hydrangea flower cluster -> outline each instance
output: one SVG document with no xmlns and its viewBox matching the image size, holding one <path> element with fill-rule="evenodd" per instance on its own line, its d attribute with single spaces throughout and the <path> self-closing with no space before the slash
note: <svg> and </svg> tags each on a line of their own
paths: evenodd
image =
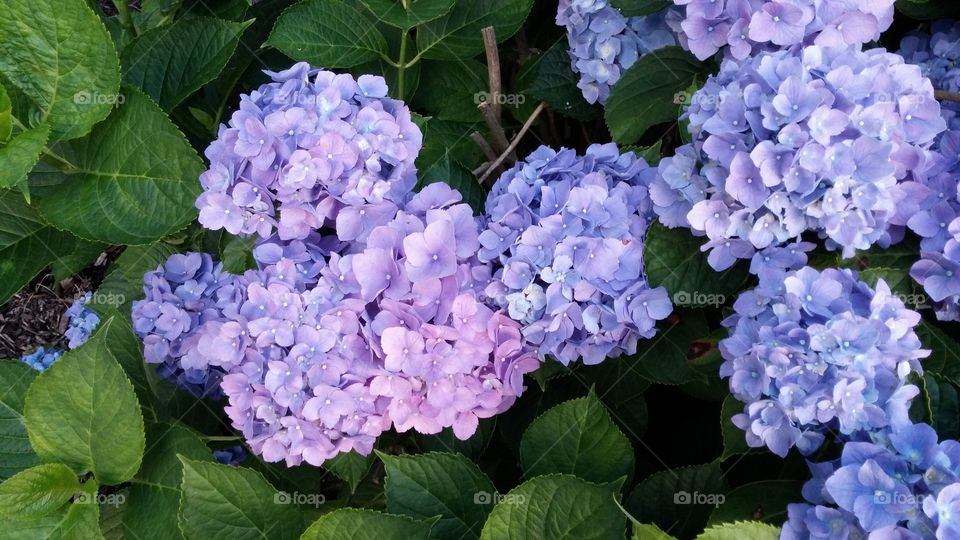
<svg viewBox="0 0 960 540">
<path fill-rule="evenodd" d="M 919 359 L 928 356 L 914 331 L 921 315 L 906 308 L 881 279 L 873 290 L 849 270 L 826 269 L 821 272 L 807 266 L 778 275 L 772 272 L 761 273 L 758 287 L 740 295 L 734 305 L 736 313 L 723 322 L 731 334 L 718 345 L 725 360 L 719 373 L 728 379 L 733 396 L 746 404 L 744 413 L 732 417 L 734 424 L 745 430 L 750 447 L 766 446 L 776 454 L 784 457 L 792 446 L 807 455 L 820 446 L 827 430 L 848 436 L 907 422 L 907 406 L 919 389 L 905 381 L 911 372 L 921 370 Z"/>
<path fill-rule="evenodd" d="M 683 45 L 701 60 L 707 59 L 725 47 L 729 56 L 742 61 L 756 51 L 786 48 L 799 44 L 838 47 L 849 45 L 861 45 L 876 39 L 893 23 L 895 0 L 674 0 L 674 4 L 684 7 L 680 17 L 670 19 L 671 25 L 677 32 Z"/>
<path fill-rule="evenodd" d="M 236 363 L 237 359 L 225 353 L 221 343 L 214 343 L 205 339 L 204 330 L 209 326 L 219 326 L 225 309 L 229 309 L 240 293 L 235 277 L 223 271 L 221 264 L 215 263 L 210 255 L 199 253 L 173 254 L 162 266 L 144 276 L 144 298 L 133 303 L 132 310 L 133 329 L 144 343 L 144 358 L 147 363 L 157 364 L 158 373 L 198 396 L 218 396 L 221 376 Z"/>
<path fill-rule="evenodd" d="M 648 225 L 654 216 L 647 188 L 656 171 L 631 152 L 621 154 L 614 144 L 589 146 L 584 157 L 567 148 L 558 152 L 543 146 L 501 176 L 487 198 L 485 230 L 480 234 L 480 260 L 493 262 L 497 269 L 494 280 L 486 289 L 487 295 L 523 325 L 524 338 L 538 348 L 541 359 L 551 356 L 566 364 L 578 358 L 591 365 L 621 354 L 635 352 L 638 339 L 655 335 L 655 322 L 666 318 L 673 310 L 665 288 L 651 289 L 646 281 L 643 258 L 643 243 Z"/>
<path fill-rule="evenodd" d="M 930 146 L 945 127 L 930 81 L 921 76 L 919 67 L 904 64 L 903 58 L 880 49 L 810 47 L 761 53 L 742 62 L 728 60 L 694 97 L 687 113 L 694 142 L 662 162 L 650 193 L 657 212 L 667 226 L 687 226 L 709 238 L 703 250 L 710 250 L 710 264 L 719 271 L 767 246 L 782 245 L 809 230 L 818 232 L 829 248 L 841 248 L 845 257 L 874 245 L 886 246 L 900 239 L 908 217 L 900 205 L 910 194 L 903 185 L 912 179 L 911 172 L 931 159 Z"/>
<path fill-rule="evenodd" d="M 782 540 L 853 537 L 913 539 L 947 540 L 960 537 L 960 443 L 953 440 L 938 441 L 937 432 L 930 425 L 906 423 L 876 432 L 845 444 L 840 459 L 832 462 L 809 463 L 813 478 L 804 485 L 803 494 L 810 504 L 793 504 L 788 506 L 788 518 L 781 535 Z"/>
<path fill-rule="evenodd" d="M 678 44 L 676 37 L 666 24 L 667 11 L 647 16 L 625 17 L 615 8 L 609 6 L 607 0 L 560 0 L 555 24 L 566 28 L 573 72 L 580 74 L 578 85 L 588 103 L 604 103 L 607 99 L 611 88 L 628 69 L 643 55 L 664 47 Z"/>
<path fill-rule="evenodd" d="M 77 298 L 65 312 L 67 319 L 67 327 L 64 334 L 68 341 L 67 349 L 74 349 L 86 342 L 99 324 L 100 318 L 95 312 L 85 306 L 92 297 L 92 293 L 88 292 Z M 46 348 L 41 346 L 31 353 L 22 356 L 20 360 L 36 370 L 41 372 L 46 370 L 66 352 L 57 348 Z"/>
<path fill-rule="evenodd" d="M 908 63 L 920 66 L 925 77 L 929 78 L 936 89 L 960 93 L 960 30 L 960 23 L 947 20 L 933 22 L 929 32 L 916 31 L 910 33 L 902 39 L 898 53 L 902 55 Z M 950 130 L 960 130 L 960 103 L 945 100 L 942 104 L 942 113 Z"/>
<path fill-rule="evenodd" d="M 307 63 L 299 63 L 284 72 L 266 72 L 274 81 L 241 98 L 240 106 L 205 153 L 212 165 L 200 178 L 204 192 L 196 201 L 200 223 L 211 230 L 223 229 L 232 234 L 244 236 L 254 234 L 266 238 L 276 231 L 283 240 L 302 239 L 336 216 L 342 205 L 379 204 L 389 200 L 401 204 L 416 182 L 414 161 L 422 145 L 422 133 L 412 121 L 409 109 L 402 102 L 388 98 L 384 78 L 365 74 L 355 79 L 351 75 L 313 69 Z"/>
<path fill-rule="evenodd" d="M 214 450 L 212 453 L 214 458 L 221 464 L 233 466 L 238 466 L 247 458 L 247 453 L 243 446 L 233 446 L 218 450 Z"/>
</svg>

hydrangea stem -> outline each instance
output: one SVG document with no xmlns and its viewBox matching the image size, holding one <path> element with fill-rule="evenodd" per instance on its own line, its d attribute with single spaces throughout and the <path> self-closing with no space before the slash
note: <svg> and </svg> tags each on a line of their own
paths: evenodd
<svg viewBox="0 0 960 540">
<path fill-rule="evenodd" d="M 132 21 L 132 19 L 127 2 L 127 0 L 111 0 L 117 10 L 120 23 L 122 28 L 127 31 L 130 35 L 135 37 L 137 35 L 135 27 Z"/>
</svg>

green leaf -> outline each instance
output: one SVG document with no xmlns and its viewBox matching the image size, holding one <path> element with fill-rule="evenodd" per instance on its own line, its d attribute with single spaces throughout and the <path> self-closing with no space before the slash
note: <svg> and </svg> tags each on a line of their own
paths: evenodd
<svg viewBox="0 0 960 540">
<path fill-rule="evenodd" d="M 427 185 L 438 182 L 445 183 L 460 192 L 463 197 L 463 202 L 468 203 L 476 215 L 482 213 L 487 195 L 486 191 L 473 174 L 462 165 L 454 160 L 450 155 L 446 154 L 421 173 L 417 189 L 418 191 Z"/>
<path fill-rule="evenodd" d="M 508 39 L 521 27 L 533 5 L 533 0 L 476 0 L 468 2 L 458 1 L 452 11 L 445 16 L 418 27 L 416 41 L 420 56 L 424 58 L 454 60 L 473 56 L 483 51 L 483 41 L 481 30 L 485 27 L 493 25 L 498 42 Z"/>
<path fill-rule="evenodd" d="M 284 11 L 277 20 L 266 44 L 276 48 L 291 58 L 330 68 L 347 68 L 377 58 L 387 50 L 386 40 L 376 27 L 376 23 L 366 14 L 339 0 L 305 0 Z"/>
<path fill-rule="evenodd" d="M 0 366 L 0 482 L 23 470 L 41 462 L 30 445 L 22 414 L 25 397 L 29 386 L 39 373 L 21 362 L 9 361 L 1 361 Z"/>
<path fill-rule="evenodd" d="M 576 86 L 579 80 L 578 75 L 572 71 L 570 66 L 569 45 L 565 37 L 555 42 L 549 49 L 525 66 L 521 80 L 529 81 L 523 93 L 537 100 L 546 102 L 551 109 L 571 118 L 584 121 L 592 120 L 600 117 L 603 109 L 597 105 L 592 105 L 585 101 L 581 90 Z"/>
<path fill-rule="evenodd" d="M 41 458 L 49 462 L 63 463 L 79 474 L 92 471 L 100 483 L 107 485 L 119 484 L 132 478 L 140 466 L 145 446 L 143 420 L 133 387 L 107 346 L 104 334 L 99 334 L 80 347 L 67 352 L 46 371 L 38 376 L 27 392 L 24 415 L 31 444 Z M 102 324 L 109 328 L 110 321 Z"/>
<path fill-rule="evenodd" d="M 455 62 L 428 61 L 424 62 L 420 85 L 412 103 L 416 110 L 429 112 L 434 119 L 461 122 L 478 122 L 483 119 L 478 107 L 484 97 L 488 87 L 488 83 L 486 66 L 473 59 L 468 58 Z"/>
<path fill-rule="evenodd" d="M 197 461 L 180 456 L 183 467 L 182 493 L 180 502 L 179 521 L 181 531 L 187 540 L 232 539 L 284 539 L 295 538 L 303 529 L 303 516 L 299 507 L 290 503 L 257 472 L 246 468 Z"/>
<path fill-rule="evenodd" d="M 123 50 L 121 61 L 124 82 L 139 87 L 165 110 L 170 111 L 196 90 L 219 75 L 234 52 L 241 35 L 253 21 L 237 23 L 209 17 L 192 17 L 179 20 L 173 24 L 149 31 L 140 36 Z"/>
<path fill-rule="evenodd" d="M 104 538 L 99 525 L 99 504 L 75 503 L 60 508 L 56 511 L 41 517 L 10 519 L 3 524 L 4 540 L 12 540 L 62 539 L 67 540 L 99 540 Z"/>
<path fill-rule="evenodd" d="M 0 189 L 8 189 L 20 184 L 37 162 L 49 136 L 49 127 L 46 123 L 41 125 L 21 132 L 4 146 L 0 147 L 0 162 L 4 163 L 4 167 L 0 168 Z"/>
<path fill-rule="evenodd" d="M 711 63 L 699 61 L 690 54 L 678 47 L 666 47 L 652 54 L 644 55 L 630 68 L 626 71 L 612 89 L 605 106 L 605 117 L 607 125 L 615 141 L 621 144 L 635 143 L 651 127 L 661 122 L 677 122 L 678 112 L 675 97 L 677 93 L 683 91 L 699 76 L 709 74 L 712 68 Z"/>
<path fill-rule="evenodd" d="M 406 30 L 438 18 L 450 12 L 457 0 L 406 0 L 402 1 L 390 0 L 359 0 L 379 20 L 395 27 Z"/>
<path fill-rule="evenodd" d="M 247 270 L 256 269 L 256 262 L 253 256 L 253 248 L 255 247 L 258 237 L 254 236 L 242 238 L 225 233 L 220 243 L 220 260 L 223 264 L 223 270 L 229 273 L 238 275 L 243 273 Z"/>
<path fill-rule="evenodd" d="M 118 94 L 120 77 L 118 59 L 108 32 L 97 15 L 84 0 L 6 0 L 4 4 L 4 13 L 0 20 L 0 72 L 41 110 L 41 118 L 50 124 L 52 138 L 64 140 L 84 136 L 97 123 L 107 117 Z"/>
<path fill-rule="evenodd" d="M 780 535 L 780 530 L 775 526 L 759 522 L 737 522 L 718 525 L 709 528 L 697 537 L 697 540 L 777 540 Z"/>
<path fill-rule="evenodd" d="M 658 140 L 655 144 L 643 147 L 629 146 L 622 149 L 624 152 L 631 151 L 635 153 L 638 157 L 642 158 L 650 165 L 654 167 L 658 164 L 662 157 L 662 140 Z"/>
<path fill-rule="evenodd" d="M 915 330 L 925 349 L 931 349 L 931 355 L 922 361 L 924 372 L 935 374 L 955 384 L 960 384 L 960 344 L 942 330 L 933 324 L 922 320 Z"/>
<path fill-rule="evenodd" d="M 5 143 L 10 137 L 12 133 L 12 103 L 8 94 L 4 86 L 0 83 L 0 143 Z"/>
<path fill-rule="evenodd" d="M 485 128 L 482 122 L 471 123 L 451 122 L 430 118 L 426 125 L 422 127 L 424 145 L 416 161 L 417 171 L 425 171 L 448 155 L 455 162 L 462 164 L 467 168 L 478 166 L 482 150 L 470 139 L 470 134 L 476 131 L 482 133 Z"/>
<path fill-rule="evenodd" d="M 955 439 L 960 437 L 960 398 L 956 387 L 946 380 L 931 374 L 923 375 L 922 393 L 923 399 L 914 401 L 919 402 L 926 406 L 926 414 L 923 419 L 933 427 L 942 439 Z"/>
<path fill-rule="evenodd" d="M 654 524 L 644 524 L 634 523 L 632 529 L 633 531 L 632 540 L 676 540 L 674 537 L 667 534 Z"/>
<path fill-rule="evenodd" d="M 385 490 L 388 511 L 421 520 L 440 515 L 440 520 L 433 525 L 432 536 L 436 538 L 478 538 L 484 523 L 491 509 L 490 503 L 483 503 L 492 499 L 497 490 L 488 477 L 473 463 L 461 455 L 445 453 L 432 453 L 408 456 L 392 456 L 380 453 L 386 471 Z"/>
<path fill-rule="evenodd" d="M 633 358 L 633 370 L 650 381 L 662 384 L 675 385 L 684 384 L 704 377 L 691 366 L 690 347 L 692 343 L 705 338 L 709 333 L 709 326 L 702 310 L 676 311 L 677 318 L 660 322 L 660 330 L 656 336 L 649 340 L 642 341 L 637 354 Z"/>
<path fill-rule="evenodd" d="M 324 462 L 323 466 L 347 484 L 351 494 L 355 493 L 361 481 L 365 478 L 371 467 L 374 461 L 374 456 L 373 452 L 364 457 L 355 451 L 346 453 L 339 453 L 334 457 Z"/>
<path fill-rule="evenodd" d="M 649 226 L 644 245 L 644 261 L 650 287 L 664 286 L 670 294 L 675 305 L 693 307 L 715 307 L 733 296 L 745 282 L 748 276 L 747 268 L 743 261 L 722 272 L 717 272 L 709 266 L 706 255 L 699 250 L 705 242 L 704 238 L 691 235 L 689 230 L 680 228 L 668 229 L 658 221 Z"/>
<path fill-rule="evenodd" d="M 124 540 L 123 518 L 126 508 L 126 504 L 121 503 L 119 504 L 100 504 L 99 527 L 103 535 L 106 540 Z M 122 496 L 125 500 L 128 496 L 128 490 L 124 490 L 114 494 L 118 499 Z"/>
<path fill-rule="evenodd" d="M 918 294 L 912 302 L 910 297 L 914 292 L 914 282 L 909 274 L 908 268 L 896 268 L 875 267 L 865 269 L 859 272 L 858 277 L 875 289 L 878 281 L 882 279 L 894 294 L 898 294 L 905 303 L 909 309 L 918 309 L 919 306 L 924 303 L 923 296 Z"/>
<path fill-rule="evenodd" d="M 521 456 L 525 477 L 529 478 L 550 473 L 569 473 L 594 482 L 611 482 L 625 476 L 632 476 L 634 468 L 634 451 L 628 439 L 612 421 L 605 408 L 594 393 L 590 392 L 586 397 L 565 402 L 549 410 L 531 423 L 523 435 L 521 442 Z"/>
<path fill-rule="evenodd" d="M 733 416 L 744 412 L 744 404 L 737 399 L 732 395 L 728 395 L 723 402 L 721 410 L 721 428 L 724 450 L 721 459 L 725 459 L 735 455 L 744 454 L 750 451 L 750 447 L 747 445 L 745 432 L 734 424 L 731 420 Z"/>
<path fill-rule="evenodd" d="M 714 463 L 703 465 L 671 469 L 655 473 L 638 484 L 627 501 L 626 508 L 639 522 L 654 522 L 663 530 L 680 538 L 688 538 L 702 529 L 714 507 L 722 502 L 726 487 L 719 464 Z"/>
<path fill-rule="evenodd" d="M 198 461 L 213 461 L 212 453 L 199 437 L 190 430 L 175 424 L 149 424 L 146 430 L 147 449 L 141 468 L 132 480 L 125 511 L 123 517 L 123 526 L 130 538 L 145 540 L 155 539 L 159 540 L 183 538 L 177 524 L 178 511 L 181 493 L 182 467 L 177 455 Z"/>
<path fill-rule="evenodd" d="M 611 0 L 610 5 L 618 10 L 624 17 L 630 17 L 650 15 L 658 12 L 673 4 L 668 0 Z"/>
<path fill-rule="evenodd" d="M 57 171 L 35 172 L 30 179 L 37 180 L 37 188 L 31 183 L 37 208 L 51 224 L 70 231 L 83 238 L 115 244 L 146 244 L 178 230 L 196 217 L 194 203 L 200 188 L 197 179 L 204 167 L 196 153 L 176 127 L 152 101 L 137 90 L 125 86 L 126 101 L 87 137 L 64 145 L 71 167 L 63 173 Z"/>
<path fill-rule="evenodd" d="M 626 519 L 616 502 L 615 497 L 620 488 L 620 483 L 598 485 L 571 475 L 549 475 L 536 477 L 525 482 L 502 497 L 491 513 L 483 528 L 481 538 L 485 540 L 496 540 L 507 538 L 514 540 L 538 540 L 546 538 L 553 540 L 622 540 L 625 535 Z"/>
<path fill-rule="evenodd" d="M 722 504 L 711 512 L 709 523 L 714 524 L 746 520 L 758 520 L 777 525 L 782 524 L 786 519 L 787 505 L 794 503 L 802 499 L 801 492 L 802 482 L 795 480 L 764 480 L 743 485 L 736 488 L 727 493 Z"/>
<path fill-rule="evenodd" d="M 897 0 L 896 5 L 897 10 L 914 19 L 923 20 L 931 20 L 960 17 L 960 6 L 952 0 L 933 0 L 921 2 L 916 0 Z"/>
<path fill-rule="evenodd" d="M 47 225 L 26 202 L 21 195 L 12 191 L 0 190 L 0 304 L 4 303 L 15 293 L 63 253 L 68 252 L 74 247 L 74 238 Z"/>
<path fill-rule="evenodd" d="M 80 490 L 80 485 L 75 474 L 63 464 L 43 464 L 22 471 L 0 484 L 0 515 L 7 517 L 37 517 L 46 515 L 62 507 Z"/>
<path fill-rule="evenodd" d="M 388 514 L 368 509 L 342 508 L 324 515 L 310 525 L 300 538 L 304 540 L 341 540 L 347 538 L 354 540 L 427 540 L 430 536 L 431 523 L 413 520 L 406 517 Z"/>
<path fill-rule="evenodd" d="M 74 238 L 74 244 L 71 250 L 52 262 L 51 270 L 54 275 L 55 281 L 60 281 L 80 272 L 96 260 L 99 256 L 108 246 L 99 242 L 91 242 L 78 238 Z"/>
</svg>

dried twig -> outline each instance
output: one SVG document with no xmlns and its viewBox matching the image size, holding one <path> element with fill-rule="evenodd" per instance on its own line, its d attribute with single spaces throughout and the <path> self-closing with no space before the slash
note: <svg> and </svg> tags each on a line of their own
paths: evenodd
<svg viewBox="0 0 960 540">
<path fill-rule="evenodd" d="M 944 101 L 960 102 L 960 92 L 954 92 L 942 90 L 935 90 L 935 97 L 937 100 Z"/>
<path fill-rule="evenodd" d="M 535 120 L 546 107 L 545 103 L 541 102 L 536 107 L 504 152 L 489 166 L 484 174 L 477 180 L 483 185 L 487 185 L 486 181 L 492 174 L 503 162 L 509 154 L 512 154 L 522 138 L 530 128 Z"/>
<path fill-rule="evenodd" d="M 472 132 L 470 137 L 481 149 L 489 163 L 495 161 L 497 157 L 496 153 L 490 145 L 479 132 Z"/>
</svg>

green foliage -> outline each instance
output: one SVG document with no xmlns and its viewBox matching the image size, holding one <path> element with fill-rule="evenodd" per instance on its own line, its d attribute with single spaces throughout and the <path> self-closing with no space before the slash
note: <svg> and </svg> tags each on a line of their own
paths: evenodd
<svg viewBox="0 0 960 540">
<path fill-rule="evenodd" d="M 339 0 L 304 0 L 284 12 L 279 18 L 266 44 L 278 49 L 288 56 L 297 60 L 303 60 L 329 68 L 346 68 L 375 59 L 386 52 L 387 44 L 382 34 L 376 29 L 375 22 L 367 14 L 347 3 Z"/>
<path fill-rule="evenodd" d="M 23 417 L 24 400 L 30 383 L 36 378 L 37 372 L 23 363 L 5 361 L 0 363 L 0 457 L 0 482 L 23 470 L 39 463 L 39 459 L 31 447 Z"/>
<path fill-rule="evenodd" d="M 626 508 L 637 521 L 655 523 L 667 532 L 681 538 L 690 537 L 702 528 L 706 522 L 712 510 L 720 504 L 727 490 L 726 484 L 718 463 L 672 469 L 655 473 L 639 483 L 634 489 L 626 503 Z"/>
<path fill-rule="evenodd" d="M 313 523 L 302 535 L 301 540 L 338 540 L 342 538 L 349 538 L 355 540 L 427 540 L 430 536 L 431 523 L 366 509 L 344 508 L 326 514 Z"/>
</svg>

